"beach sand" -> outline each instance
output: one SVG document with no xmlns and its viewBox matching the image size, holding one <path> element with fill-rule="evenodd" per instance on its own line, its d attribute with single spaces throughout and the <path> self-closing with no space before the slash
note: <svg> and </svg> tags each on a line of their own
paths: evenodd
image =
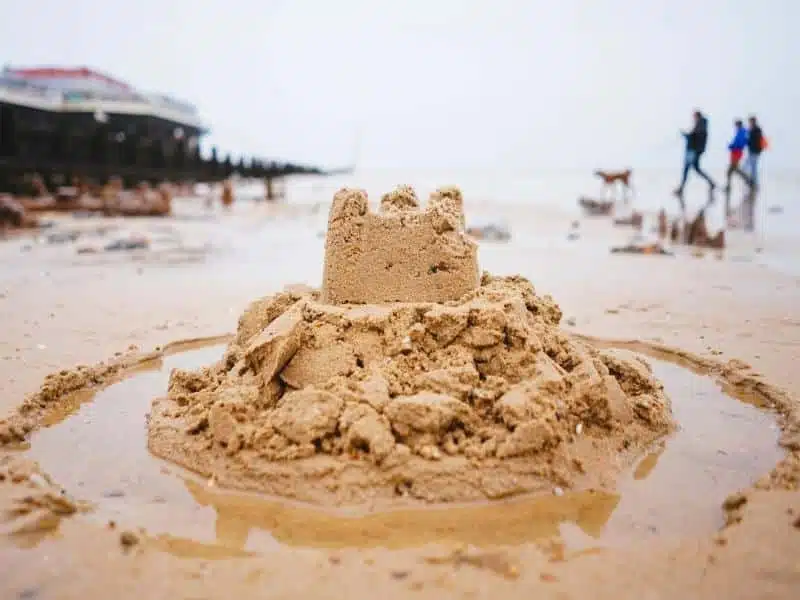
<svg viewBox="0 0 800 600">
<path fill-rule="evenodd" d="M 132 527 L 121 544 L 120 532 L 79 516 L 62 520 L 56 534 L 25 542 L 5 534 L 0 539 L 0 589 L 7 598 L 85 598 L 376 597 L 414 597 L 706 598 L 796 598 L 800 585 L 800 504 L 796 468 L 799 448 L 794 448 L 795 479 L 748 489 L 723 512 L 732 524 L 715 534 L 656 536 L 598 551 L 566 554 L 544 550 L 540 544 L 521 544 L 498 549 L 458 549 L 435 543 L 402 549 L 363 548 L 313 549 L 275 543 L 268 553 L 237 552 L 210 544 L 157 541 Z M 135 347 L 147 352 L 173 341 L 232 333 L 243 309 L 253 300 L 296 282 L 318 286 L 322 276 L 323 232 L 327 208 L 310 215 L 307 207 L 285 209 L 239 204 L 230 215 L 178 217 L 169 223 L 171 240 L 163 240 L 163 251 L 128 255 L 76 255 L 74 246 L 32 245 L 23 237 L 0 244 L 0 310 L 5 330 L 0 342 L 0 414 L 9 415 L 26 395 L 35 392 L 49 373 L 99 362 Z M 736 247 L 721 260 L 711 251 L 699 258 L 685 253 L 675 257 L 610 255 L 607 247 L 627 235 L 600 221 L 585 224 L 576 243 L 565 242 L 569 218 L 527 218 L 508 244 L 480 244 L 480 267 L 496 275 L 523 274 L 542 293 L 552 294 L 564 313 L 562 326 L 573 333 L 613 340 L 639 340 L 678 349 L 716 363 L 736 359 L 750 366 L 736 370 L 788 393 L 787 409 L 799 414 L 800 375 L 795 366 L 800 340 L 800 279 L 767 268 L 752 260 L 736 260 Z M 13 485 L 1 482 L 0 509 Z M 144 232 L 150 225 L 143 221 L 124 225 Z M 80 500 L 80 488 L 67 491 Z M 517 208 L 511 222 L 520 222 Z"/>
</svg>

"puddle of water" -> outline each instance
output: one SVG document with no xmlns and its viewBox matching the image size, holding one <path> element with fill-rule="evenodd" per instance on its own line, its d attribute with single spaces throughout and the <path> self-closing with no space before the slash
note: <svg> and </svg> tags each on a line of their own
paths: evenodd
<svg viewBox="0 0 800 600">
<path fill-rule="evenodd" d="M 155 546 L 181 556 L 227 557 L 267 551 L 282 545 L 317 547 L 407 547 L 448 540 L 479 545 L 523 543 L 560 534 L 569 549 L 626 543 L 650 536 L 693 536 L 711 533 L 722 525 L 721 503 L 730 493 L 751 483 L 782 457 L 776 442 L 779 432 L 772 415 L 752 405 L 754 398 L 733 399 L 713 380 L 676 364 L 650 359 L 656 376 L 664 383 L 681 430 L 652 449 L 619 484 L 617 493 L 583 492 L 491 503 L 401 510 L 352 516 L 256 495 L 222 491 L 183 470 L 151 456 L 146 449 L 146 417 L 153 398 L 164 393 L 172 368 L 193 368 L 212 363 L 224 353 L 223 345 L 188 350 L 142 366 L 136 373 L 96 394 L 77 396 L 66 413 L 54 416 L 32 439 L 27 455 L 78 498 L 96 504 L 88 518 L 147 529 Z"/>
<path fill-rule="evenodd" d="M 607 524 L 607 531 L 674 536 L 710 533 L 723 525 L 725 519 L 720 505 L 730 493 L 748 486 L 757 478 L 771 469 L 784 456 L 778 447 L 779 429 L 773 414 L 761 409 L 764 400 L 754 394 L 743 394 L 733 399 L 734 389 L 728 385 L 721 385 L 710 377 L 693 372 L 682 365 L 649 358 L 655 376 L 664 383 L 666 392 L 672 401 L 673 414 L 680 427 L 678 432 L 658 445 L 638 463 L 631 474 L 617 486 L 622 499 Z"/>
</svg>

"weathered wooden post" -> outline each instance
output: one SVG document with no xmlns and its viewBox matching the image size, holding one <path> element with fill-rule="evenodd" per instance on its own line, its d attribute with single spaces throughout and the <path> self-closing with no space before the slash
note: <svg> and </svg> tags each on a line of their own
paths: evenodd
<svg viewBox="0 0 800 600">
<path fill-rule="evenodd" d="M 233 167 L 230 152 L 226 156 L 223 166 L 223 172 L 225 178 L 229 178 L 233 173 Z"/>
<path fill-rule="evenodd" d="M 273 185 L 273 180 L 271 176 L 267 176 L 264 181 L 265 183 L 265 192 L 266 200 L 270 202 L 274 201 L 275 197 Z"/>
<path fill-rule="evenodd" d="M 217 146 L 212 147 L 209 168 L 210 181 L 215 182 L 218 180 L 220 173 L 220 164 L 218 159 L 218 155 Z"/>
</svg>

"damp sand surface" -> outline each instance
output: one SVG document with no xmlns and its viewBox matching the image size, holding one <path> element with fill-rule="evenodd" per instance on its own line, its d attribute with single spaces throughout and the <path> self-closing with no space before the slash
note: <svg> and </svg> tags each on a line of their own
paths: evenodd
<svg viewBox="0 0 800 600">
<path fill-rule="evenodd" d="M 778 429 L 772 414 L 755 405 L 753 396 L 732 397 L 712 378 L 679 364 L 647 358 L 670 399 L 679 429 L 644 455 L 613 490 L 555 493 L 490 503 L 475 503 L 373 512 L 367 509 L 331 511 L 267 497 L 222 490 L 211 480 L 205 480 L 151 456 L 147 450 L 147 415 L 153 398 L 164 394 L 172 368 L 193 369 L 212 364 L 224 354 L 223 344 L 183 351 L 139 366 L 126 377 L 93 395 L 77 394 L 61 413 L 50 415 L 46 427 L 33 434 L 26 456 L 37 461 L 44 472 L 79 499 L 90 502 L 94 508 L 85 518 L 131 528 L 144 528 L 157 547 L 180 556 L 219 557 L 268 552 L 281 546 L 335 548 L 414 547 L 437 542 L 454 542 L 478 545 L 516 545 L 559 536 L 569 550 L 624 545 L 656 536 L 691 537 L 712 534 L 723 525 L 722 503 L 729 494 L 747 486 L 779 460 Z"/>
<path fill-rule="evenodd" d="M 23 552 L 9 545 L 9 537 L 0 551 L 3 596 L 24 598 L 263 597 L 265 586 L 277 597 L 408 597 L 527 597 L 602 598 L 796 598 L 800 577 L 800 499 L 796 448 L 787 461 L 768 467 L 755 487 L 743 490 L 747 500 L 735 521 L 718 535 L 662 544 L 664 528 L 645 545 L 593 554 L 589 557 L 550 564 L 527 546 L 508 552 L 518 562 L 520 579 L 506 583 L 490 571 L 425 562 L 432 549 L 400 551 L 298 552 L 287 546 L 263 559 L 204 561 L 205 556 L 229 556 L 232 552 L 187 538 L 172 538 L 180 559 L 141 545 L 141 552 L 120 550 L 120 531 L 92 526 L 93 517 L 64 519 L 56 535 Z M 517 207 L 497 204 L 498 190 L 469 212 L 476 218 L 480 207 L 487 220 L 502 217 L 513 224 L 511 242 L 481 246 L 482 267 L 496 273 L 521 273 L 559 300 L 566 328 L 593 336 L 641 340 L 687 351 L 700 362 L 714 361 L 716 373 L 732 358 L 750 365 L 732 375 L 747 377 L 745 384 L 781 390 L 781 427 L 787 436 L 794 426 L 800 383 L 794 357 L 800 344 L 800 282 L 791 274 L 760 266 L 761 259 L 793 247 L 788 238 L 746 236 L 749 258 L 733 244 L 721 261 L 711 252 L 704 259 L 610 255 L 607 250 L 630 235 L 604 221 L 582 222 L 578 241 L 565 237 L 574 215 L 549 214 L 538 199 L 559 196 L 546 184 Z M 52 372 L 97 363 L 134 344 L 146 352 L 171 340 L 214 335 L 236 329 L 236 319 L 252 298 L 281 289 L 286 281 L 320 282 L 323 218 L 315 226 L 299 220 L 249 214 L 240 224 L 238 201 L 231 216 L 213 223 L 233 251 L 215 253 L 213 277 L 207 267 L 211 261 L 174 267 L 157 261 L 129 265 L 102 261 L 62 245 L 40 252 L 20 253 L 23 236 L 0 243 L 0 306 L 8 315 L 0 343 L 1 413 L 8 414 Z M 204 221 L 173 220 L 182 231 L 206 226 Z M 343 182 L 324 180 L 329 188 L 318 191 L 325 202 Z M 764 253 L 753 254 L 752 245 L 764 246 Z M 30 487 L 10 486 L 23 495 Z M 640 468 L 652 465 L 657 451 Z M 719 509 L 708 505 L 718 521 Z M 663 468 L 663 454 L 655 464 Z M 788 223 L 783 215 L 773 220 Z"/>
</svg>

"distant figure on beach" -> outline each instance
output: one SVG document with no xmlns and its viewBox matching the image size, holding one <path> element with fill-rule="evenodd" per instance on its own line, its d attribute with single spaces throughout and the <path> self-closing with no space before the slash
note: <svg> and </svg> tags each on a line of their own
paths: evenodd
<svg viewBox="0 0 800 600">
<path fill-rule="evenodd" d="M 221 201 L 224 208 L 230 208 L 234 201 L 233 185 L 230 179 L 226 179 L 222 185 L 222 192 Z"/>
<path fill-rule="evenodd" d="M 758 165 L 761 153 L 767 148 L 767 141 L 755 116 L 749 116 L 749 126 L 750 126 L 747 145 L 748 153 L 745 166 L 753 187 L 758 190 L 759 186 Z"/>
<path fill-rule="evenodd" d="M 743 171 L 739 165 L 744 153 L 744 149 L 748 146 L 748 132 L 739 118 L 734 121 L 734 135 L 728 146 L 729 154 L 730 152 L 729 165 L 726 173 L 725 200 L 725 213 L 726 217 L 730 217 L 732 213 L 730 204 L 731 186 L 732 177 L 734 173 L 738 174 L 748 186 L 753 185 L 749 176 Z"/>
<path fill-rule="evenodd" d="M 685 138 L 686 144 L 683 169 L 681 182 L 678 188 L 674 191 L 674 195 L 680 199 L 682 208 L 684 208 L 683 197 L 683 192 L 688 176 L 689 170 L 694 169 L 709 185 L 709 191 L 712 195 L 716 185 L 709 175 L 704 172 L 700 166 L 700 160 L 705 151 L 708 138 L 708 120 L 698 109 L 693 112 L 694 125 L 691 131 L 687 132 L 681 132 Z"/>
</svg>

